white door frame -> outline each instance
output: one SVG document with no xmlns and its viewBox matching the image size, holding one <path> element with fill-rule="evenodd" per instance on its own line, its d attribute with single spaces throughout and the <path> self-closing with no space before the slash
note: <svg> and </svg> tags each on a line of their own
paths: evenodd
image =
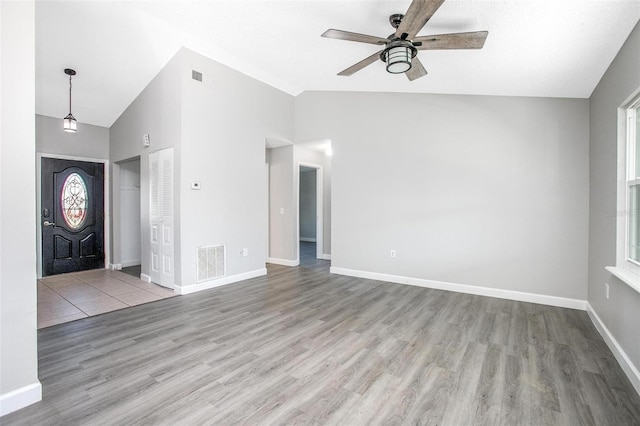
<svg viewBox="0 0 640 426">
<path fill-rule="evenodd" d="M 296 204 L 296 244 L 297 262 L 299 265 L 300 259 L 300 175 L 300 166 L 316 169 L 316 259 L 323 259 L 323 201 L 324 197 L 323 188 L 323 166 L 317 164 L 299 161 L 297 167 L 297 175 L 295 192 Z"/>
<path fill-rule="evenodd" d="M 265 263 L 269 263 L 270 249 L 270 164 L 265 162 L 265 170 L 266 192 L 266 219 L 265 230 L 266 236 L 265 259 Z"/>
<path fill-rule="evenodd" d="M 41 179 L 42 175 L 41 166 L 41 162 L 42 158 L 48 158 L 87 162 L 104 164 L 104 221 L 103 225 L 104 233 L 104 268 L 108 270 L 111 264 L 110 242 L 110 206 L 109 202 L 110 196 L 110 187 L 109 182 L 110 178 L 109 171 L 109 160 L 65 155 L 53 154 L 37 152 L 36 155 L 36 203 L 37 209 L 36 216 L 37 220 L 36 227 L 37 249 L 37 278 L 42 278 L 42 228 L 41 217 L 42 213 L 41 196 Z"/>
</svg>

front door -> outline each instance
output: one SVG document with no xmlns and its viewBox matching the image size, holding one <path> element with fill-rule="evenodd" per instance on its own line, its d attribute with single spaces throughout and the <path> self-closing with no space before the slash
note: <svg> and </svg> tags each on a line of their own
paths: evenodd
<svg viewBox="0 0 640 426">
<path fill-rule="evenodd" d="M 104 164 L 52 158 L 42 158 L 41 169 L 41 211 L 43 276 L 100 268 L 104 268 Z"/>
</svg>

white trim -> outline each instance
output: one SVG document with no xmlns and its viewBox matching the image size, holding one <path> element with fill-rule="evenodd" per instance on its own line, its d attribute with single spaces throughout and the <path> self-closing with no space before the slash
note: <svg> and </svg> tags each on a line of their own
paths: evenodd
<svg viewBox="0 0 640 426">
<path fill-rule="evenodd" d="M 13 412 L 42 400 L 42 387 L 41 382 L 37 381 L 31 384 L 9 392 L 4 394 L 0 395 L 0 417 Z"/>
<path fill-rule="evenodd" d="M 256 277 L 267 275 L 267 268 L 262 268 L 257 270 L 251 271 L 222 278 L 198 283 L 186 286 L 175 286 L 174 291 L 179 294 L 183 295 L 192 293 L 217 287 L 226 285 Z"/>
<path fill-rule="evenodd" d="M 267 259 L 267 263 L 280 265 L 293 267 L 298 266 L 299 266 L 299 260 L 291 260 L 285 259 L 271 258 L 271 257 Z"/>
<path fill-rule="evenodd" d="M 518 301 L 582 310 L 586 309 L 587 300 L 574 299 L 508 290 L 453 283 L 437 281 L 372 272 L 362 271 L 336 267 L 330 267 L 330 273 L 389 282 L 407 285 L 451 291 Z"/>
<path fill-rule="evenodd" d="M 122 267 L 140 266 L 141 265 L 141 261 L 139 258 L 138 260 L 122 261 L 121 264 L 118 264 Z"/>
<path fill-rule="evenodd" d="M 296 172 L 295 186 L 294 191 L 295 191 L 296 233 L 296 241 L 302 241 L 300 237 L 300 166 L 307 167 L 316 169 L 316 258 L 321 260 L 323 255 L 324 209 L 323 203 L 324 201 L 323 174 L 323 166 L 312 163 L 298 161 Z M 300 258 L 299 244 L 296 244 L 296 258 Z"/>
<path fill-rule="evenodd" d="M 110 196 L 110 190 L 109 159 L 92 158 L 36 152 L 36 201 L 37 207 L 36 216 L 37 220 L 36 225 L 36 229 L 37 247 L 36 251 L 37 259 L 36 270 L 38 279 L 42 277 L 42 237 L 41 214 L 42 210 L 41 199 L 41 158 L 47 158 L 69 160 L 104 164 L 104 226 L 103 224 L 104 234 L 103 238 L 104 244 L 104 261 L 105 269 L 109 268 L 109 262 L 112 262 L 110 248 L 111 243 L 110 238 L 110 206 L 109 202 Z"/>
<path fill-rule="evenodd" d="M 264 256 L 265 262 L 266 263 L 269 256 L 270 250 L 270 164 L 267 162 L 265 162 L 266 198 L 266 222 L 265 226 L 266 234 L 266 244 Z"/>
<path fill-rule="evenodd" d="M 640 293 L 640 276 L 633 272 L 627 269 L 619 267 L 608 266 L 604 268 L 616 277 L 623 282 L 630 286 L 631 288 Z"/>
<path fill-rule="evenodd" d="M 149 275 L 142 273 L 141 272 L 140 279 L 143 281 L 149 283 L 151 283 L 151 277 Z"/>
<path fill-rule="evenodd" d="M 322 259 L 325 260 L 331 260 L 331 254 L 327 254 L 325 252 L 322 256 Z"/>
<path fill-rule="evenodd" d="M 304 242 L 316 242 L 317 240 L 316 238 L 306 237 L 301 237 L 300 236 L 299 241 Z"/>
<path fill-rule="evenodd" d="M 591 305 L 587 301 L 586 310 L 594 325 L 601 335 L 633 386 L 638 394 L 640 394 L 640 372 L 636 366 L 632 362 L 614 337 L 610 332 Z"/>
<path fill-rule="evenodd" d="M 109 263 L 111 264 L 107 264 L 105 269 L 118 271 L 122 269 L 122 265 L 120 264 L 113 264 Z"/>
</svg>

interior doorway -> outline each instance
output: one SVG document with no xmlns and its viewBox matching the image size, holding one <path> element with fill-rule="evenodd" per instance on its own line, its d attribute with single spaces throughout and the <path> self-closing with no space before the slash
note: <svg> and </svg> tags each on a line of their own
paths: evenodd
<svg viewBox="0 0 640 426">
<path fill-rule="evenodd" d="M 323 170 L 322 166 L 316 164 L 299 162 L 298 167 L 298 211 L 297 236 L 298 246 L 297 248 L 298 254 L 297 258 L 301 260 L 301 255 L 304 251 L 308 253 L 314 244 L 315 246 L 315 259 L 323 259 Z"/>
<path fill-rule="evenodd" d="M 141 236 L 141 199 L 140 184 L 141 169 L 140 158 L 136 157 L 119 163 L 119 216 L 120 220 L 119 233 L 119 241 L 120 265 L 123 272 L 139 277 L 141 273 L 141 249 L 142 245 Z"/>
</svg>

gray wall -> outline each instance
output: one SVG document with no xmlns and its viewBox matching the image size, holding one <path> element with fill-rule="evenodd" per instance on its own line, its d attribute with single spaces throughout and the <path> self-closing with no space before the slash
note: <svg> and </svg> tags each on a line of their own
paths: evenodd
<svg viewBox="0 0 640 426">
<path fill-rule="evenodd" d="M 149 245 L 150 235 L 149 201 L 150 197 L 149 178 L 149 153 L 160 149 L 174 148 L 174 192 L 176 209 L 174 213 L 175 243 L 177 249 L 180 239 L 179 215 L 180 183 L 180 167 L 182 96 L 182 83 L 181 74 L 184 67 L 183 63 L 184 52 L 180 51 L 149 84 L 115 122 L 109 129 L 110 150 L 109 157 L 112 163 L 111 188 L 120 188 L 120 166 L 115 163 L 138 157 L 140 158 L 141 223 L 141 269 L 143 274 L 149 275 L 150 251 Z M 116 264 L 121 260 L 120 247 L 120 200 L 112 190 L 112 248 L 113 260 Z M 180 262 L 180 252 L 176 249 L 175 266 L 175 278 L 179 280 Z M 144 148 L 142 144 L 144 134 L 150 134 L 151 147 Z"/>
<path fill-rule="evenodd" d="M 65 155 L 95 159 L 109 159 L 109 128 L 79 123 L 77 133 L 69 133 L 62 131 L 62 117 L 59 118 L 40 115 L 36 115 L 36 149 L 38 153 Z"/>
<path fill-rule="evenodd" d="M 111 159 L 116 162 L 140 155 L 141 162 L 142 272 L 148 273 L 149 248 L 147 244 L 149 224 L 148 153 L 157 149 L 173 147 L 175 156 L 175 281 L 178 288 L 196 284 L 196 247 L 225 243 L 227 247 L 226 275 L 231 276 L 263 269 L 266 243 L 265 216 L 266 209 L 265 156 L 265 138 L 291 139 L 293 134 L 293 97 L 187 49 L 181 49 L 110 129 Z M 142 148 L 142 136 L 146 132 L 151 138 L 151 148 Z M 203 74 L 203 82 L 198 82 L 191 79 L 192 68 Z M 190 190 L 191 182 L 199 182 L 201 190 Z M 248 257 L 240 256 L 244 248 L 248 249 Z M 114 182 L 119 178 L 114 171 Z"/>
<path fill-rule="evenodd" d="M 265 215 L 266 211 L 265 138 L 292 140 L 293 134 L 294 98 L 287 94 L 198 54 L 185 50 L 185 65 L 183 71 L 182 152 L 181 220 L 182 286 L 194 284 L 196 280 L 196 247 L 224 243 L 227 247 L 227 275 L 235 275 L 264 269 L 266 244 Z M 191 79 L 192 68 L 203 73 L 203 83 Z M 188 189 L 191 181 L 201 182 L 201 190 L 195 191 Z M 249 249 L 247 258 L 240 255 L 244 248 Z"/>
<path fill-rule="evenodd" d="M 36 258 L 35 147 L 35 49 L 34 2 L 2 2 L 0 4 L 0 78 L 1 82 L 0 175 L 0 397 L 7 397 L 10 392 L 15 392 L 28 403 L 38 401 L 40 389 L 37 374 L 36 291 Z M 3 401 L 0 414 L 12 409 L 11 404 L 16 402 L 16 398 Z M 33 385 L 34 392 L 21 392 Z"/>
<path fill-rule="evenodd" d="M 290 146 L 269 149 L 269 231 L 269 258 L 276 259 L 295 261 L 297 256 L 297 245 L 295 227 L 295 216 L 296 212 L 294 192 L 294 172 L 293 151 L 294 147 Z"/>
<path fill-rule="evenodd" d="M 310 240 L 316 241 L 317 226 L 316 228 L 316 211 L 317 207 L 316 190 L 316 170 L 300 170 L 299 179 L 299 235 L 301 241 Z"/>
<path fill-rule="evenodd" d="M 296 99 L 296 140 L 332 139 L 332 266 L 349 269 L 584 300 L 587 296 L 588 198 L 588 100 L 503 97 L 332 92 L 306 92 Z M 398 258 L 390 259 L 390 249 L 396 250 Z"/>
<path fill-rule="evenodd" d="M 589 292 L 588 299 L 590 304 L 637 368 L 640 368 L 640 333 L 638 329 L 640 322 L 640 294 L 607 272 L 604 266 L 614 266 L 616 262 L 616 218 L 605 212 L 616 211 L 617 159 L 617 110 L 627 98 L 640 88 L 640 26 L 637 25 L 594 91 L 590 99 L 590 175 L 589 270 Z M 604 283 L 610 283 L 610 300 L 605 299 Z"/>
</svg>

